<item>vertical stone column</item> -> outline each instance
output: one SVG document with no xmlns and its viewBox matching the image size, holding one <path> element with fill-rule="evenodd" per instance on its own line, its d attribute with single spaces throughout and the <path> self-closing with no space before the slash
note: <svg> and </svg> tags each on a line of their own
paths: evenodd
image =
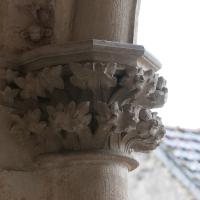
<svg viewBox="0 0 200 200">
<path fill-rule="evenodd" d="M 8 181 L 4 175 L 3 186 L 0 190 L 0 199 L 57 200 L 127 200 L 127 182 L 128 172 L 135 169 L 139 164 L 134 159 L 134 152 L 141 152 L 153 150 L 158 146 L 165 131 L 160 118 L 150 109 L 162 106 L 165 102 L 167 94 L 166 81 L 155 72 L 160 68 L 160 63 L 141 46 L 131 44 L 135 38 L 138 1 L 134 0 L 88 0 L 66 1 L 62 0 L 16 1 L 3 0 L 0 4 L 0 9 L 4 9 L 5 17 L 0 19 L 1 43 L 0 93 L 0 117 L 5 122 L 1 125 L 0 142 L 0 167 L 7 172 Z M 8 159 L 10 155 L 16 159 Z"/>
<path fill-rule="evenodd" d="M 16 0 L 2 0 L 0 4 L 0 28 L 1 32 L 0 39 L 1 43 L 0 48 L 0 52 L 4 55 L 14 53 L 12 54 L 17 54 L 48 44 L 64 44 L 70 41 L 79 41 L 91 39 L 97 39 L 130 43 L 136 43 L 137 35 L 137 25 L 140 0 L 83 0 L 66 0 L 38 0 L 37 2 L 33 0 L 24 0 L 20 1 Z"/>
<path fill-rule="evenodd" d="M 138 0 L 102 0 L 101 2 L 98 0 L 85 0 L 87 1 L 78 0 L 77 2 L 74 21 L 73 28 L 73 37 L 72 35 L 73 40 L 77 40 L 98 39 L 123 42 L 132 43 L 135 36 L 136 38 L 136 33 L 134 33 L 135 25 L 136 20 L 137 22 L 137 12 Z"/>
<path fill-rule="evenodd" d="M 65 199 L 76 200 L 86 200 L 90 199 L 95 200 L 124 200 L 128 199 L 128 171 L 133 169 L 137 167 L 137 162 L 132 159 L 127 157 L 125 158 L 111 154 L 108 152 L 96 152 L 88 152 L 73 154 L 51 155 L 44 157 L 39 161 L 40 167 L 38 174 L 40 174 L 41 180 L 40 186 L 43 194 L 41 199 L 47 199 L 48 196 L 55 200 Z"/>
</svg>

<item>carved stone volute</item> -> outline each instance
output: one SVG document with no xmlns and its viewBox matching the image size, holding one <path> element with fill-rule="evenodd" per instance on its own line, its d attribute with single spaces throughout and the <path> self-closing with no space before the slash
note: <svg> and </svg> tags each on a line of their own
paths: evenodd
<svg viewBox="0 0 200 200">
<path fill-rule="evenodd" d="M 34 152 L 34 156 L 46 153 L 54 152 L 67 151 L 103 150 L 128 155 L 135 151 L 143 152 L 155 149 L 159 144 L 165 132 L 164 126 L 156 113 L 149 110 L 152 108 L 160 107 L 165 103 L 167 94 L 166 81 L 155 72 L 155 66 L 158 62 L 152 59 L 148 62 L 149 57 L 146 57 L 140 46 L 120 45 L 122 44 L 106 42 L 102 45 L 102 42 L 95 41 L 97 45 L 93 44 L 91 49 L 86 53 L 83 48 L 82 53 L 76 51 L 76 43 L 73 48 L 65 50 L 64 47 L 60 47 L 60 53 L 53 54 L 52 49 L 48 50 L 45 55 L 35 57 L 34 54 L 39 55 L 36 49 L 28 54 L 23 55 L 18 65 L 12 69 L 8 67 L 1 68 L 0 75 L 0 102 L 8 114 L 7 116 L 9 123 L 9 132 L 15 140 L 29 151 Z M 140 61 L 145 59 L 148 64 L 153 63 L 151 69 L 146 69 L 146 65 L 141 67 Z M 124 50 L 132 52 L 126 60 L 119 52 Z M 79 44 L 84 47 L 88 42 Z M 119 55 L 118 59 L 114 58 Z"/>
</svg>

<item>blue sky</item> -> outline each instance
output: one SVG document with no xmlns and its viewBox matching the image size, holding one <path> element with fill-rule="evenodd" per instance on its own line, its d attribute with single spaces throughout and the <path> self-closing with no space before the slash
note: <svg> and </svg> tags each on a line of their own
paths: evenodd
<svg viewBox="0 0 200 200">
<path fill-rule="evenodd" d="M 142 45 L 155 56 L 160 60 L 163 66 L 159 73 L 165 77 L 168 81 L 169 95 L 167 104 L 163 108 L 159 110 L 160 116 L 162 116 L 164 124 L 171 126 L 178 126 L 186 128 L 200 128 L 200 0 L 142 0 L 139 21 L 138 44 Z"/>
</svg>

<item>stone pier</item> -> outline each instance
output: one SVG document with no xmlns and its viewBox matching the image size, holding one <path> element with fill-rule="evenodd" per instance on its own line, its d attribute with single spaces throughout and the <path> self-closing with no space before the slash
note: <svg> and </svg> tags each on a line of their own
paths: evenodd
<svg viewBox="0 0 200 200">
<path fill-rule="evenodd" d="M 150 109 L 163 106 L 167 96 L 166 80 L 157 73 L 161 66 L 159 61 L 141 46 L 137 45 L 137 26 L 140 1 L 135 0 L 39 0 L 2 0 L 0 4 L 0 116 L 1 123 L 0 142 L 0 200 L 128 200 L 128 173 L 138 167 L 138 163 L 134 158 L 134 152 L 149 152 L 158 146 L 165 132 L 160 117 Z"/>
</svg>

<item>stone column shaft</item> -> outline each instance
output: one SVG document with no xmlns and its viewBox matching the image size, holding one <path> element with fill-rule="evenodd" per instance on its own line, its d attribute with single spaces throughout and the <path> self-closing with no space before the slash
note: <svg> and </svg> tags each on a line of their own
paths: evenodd
<svg viewBox="0 0 200 200">
<path fill-rule="evenodd" d="M 140 2 L 139 0 L 83 0 L 36 0 L 24 0 L 20 1 L 16 0 L 2 0 L 0 6 L 0 28 L 1 32 L 0 39 L 1 42 L 0 51 L 3 54 L 13 53 L 16 54 L 48 44 L 64 44 L 70 41 L 79 41 L 91 39 L 99 39 L 103 40 L 124 42 L 131 43 L 136 43 L 137 35 L 137 29 L 138 13 Z"/>
<path fill-rule="evenodd" d="M 78 2 L 77 0 L 75 19 L 73 28 L 73 32 L 72 36 L 73 40 L 79 40 L 98 39 L 123 42 L 132 43 L 135 36 L 134 31 L 135 16 L 135 12 L 138 2 L 135 0 L 102 0 L 100 3 L 99 0 L 88 0 L 84 1 L 80 0 Z"/>
<path fill-rule="evenodd" d="M 52 155 L 48 156 L 44 158 L 40 158 L 39 163 L 40 169 L 38 170 L 38 174 L 41 174 L 41 189 L 43 194 L 42 196 L 44 199 L 48 198 L 44 195 L 50 195 L 46 191 L 50 192 L 53 200 L 67 199 L 72 200 L 89 200 L 87 199 L 96 200 L 126 200 L 128 197 L 128 170 L 132 170 L 132 169 L 137 167 L 137 162 L 127 157 L 126 159 L 122 159 L 118 156 L 116 156 L 106 152 L 86 152 L 84 153 L 74 154 Z M 42 183 L 49 183 L 48 185 Z"/>
</svg>

